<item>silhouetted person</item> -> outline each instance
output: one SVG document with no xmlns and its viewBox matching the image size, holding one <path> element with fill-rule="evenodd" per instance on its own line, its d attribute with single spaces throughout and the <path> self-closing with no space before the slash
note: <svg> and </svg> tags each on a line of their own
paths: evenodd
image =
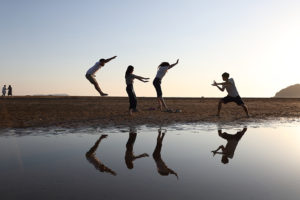
<svg viewBox="0 0 300 200">
<path fill-rule="evenodd" d="M 6 94 L 6 89 L 7 91 L 6 86 L 5 84 L 2 89 L 2 96 L 5 96 Z"/>
<path fill-rule="evenodd" d="M 139 158 L 148 157 L 150 156 L 146 153 L 140 154 L 142 155 L 135 156 L 133 151 L 133 147 L 137 136 L 136 130 L 133 129 L 135 128 L 131 128 L 129 133 L 129 137 L 126 145 L 125 162 L 128 169 L 133 169 L 134 166 L 133 161 Z"/>
<path fill-rule="evenodd" d="M 145 83 L 149 81 L 147 80 L 150 78 L 146 78 L 133 74 L 134 68 L 134 67 L 130 65 L 127 69 L 125 74 L 126 86 L 127 84 L 126 90 L 127 94 L 128 94 L 130 106 L 129 107 L 129 114 L 132 115 L 132 112 L 137 112 L 137 108 L 136 110 L 137 105 L 137 101 L 135 92 L 133 86 L 134 79 L 140 80 L 141 81 Z"/>
<path fill-rule="evenodd" d="M 239 106 L 243 107 L 244 110 L 248 118 L 249 116 L 248 108 L 245 104 L 239 95 L 239 94 L 235 85 L 233 78 L 229 78 L 229 73 L 226 73 L 226 72 L 222 74 L 222 78 L 224 82 L 220 83 L 217 83 L 215 80 L 214 82 L 212 85 L 212 86 L 216 86 L 219 90 L 223 92 L 226 88 L 228 95 L 220 100 L 218 105 L 218 109 L 217 116 L 220 116 L 220 112 L 222 107 L 222 104 L 226 104 L 230 102 L 234 102 Z M 218 86 L 221 85 L 222 87 Z"/>
<path fill-rule="evenodd" d="M 157 170 L 160 175 L 164 176 L 168 176 L 170 174 L 174 174 L 178 179 L 178 176 L 176 172 L 169 168 L 167 166 L 162 159 L 161 156 L 162 142 L 165 135 L 166 131 L 162 133 L 162 131 L 160 128 L 158 131 L 157 143 L 155 149 L 153 153 L 153 157 L 155 161 L 157 166 Z"/>
<path fill-rule="evenodd" d="M 102 140 L 103 139 L 107 137 L 107 135 L 101 135 L 100 137 L 87 153 L 86 152 L 86 157 L 89 162 L 94 165 L 95 168 L 101 172 L 106 172 L 111 174 L 115 176 L 116 174 L 115 172 L 106 166 L 102 163 L 101 162 L 96 156 L 95 150 L 96 151 L 99 145 L 99 144 Z"/>
<path fill-rule="evenodd" d="M 101 96 L 106 96 L 109 95 L 105 93 L 101 90 L 97 81 L 95 78 L 96 77 L 95 74 L 98 70 L 104 66 L 105 64 L 113 59 L 114 59 L 118 56 L 116 56 L 106 59 L 101 59 L 92 66 L 86 73 L 86 77 L 90 82 L 90 83 L 94 85 L 95 89 L 98 91 Z"/>
<path fill-rule="evenodd" d="M 222 130 L 218 130 L 218 132 L 219 136 L 228 141 L 225 147 L 223 145 L 219 146 L 217 150 L 212 151 L 213 155 L 218 154 L 222 154 L 222 160 L 221 160 L 223 164 L 227 164 L 229 162 L 229 158 L 232 159 L 234 155 L 235 150 L 238 144 L 238 143 L 244 134 L 247 130 L 247 127 L 245 127 L 242 131 L 238 131 L 236 134 L 232 135 L 225 132 L 222 132 Z M 217 152 L 220 150 L 221 148 L 221 152 Z"/>
<path fill-rule="evenodd" d="M 8 96 L 12 96 L 12 88 L 10 84 L 8 87 Z"/>
<path fill-rule="evenodd" d="M 177 60 L 174 64 L 170 64 L 167 62 L 162 62 L 158 67 L 157 73 L 155 79 L 153 80 L 153 84 L 156 90 L 157 96 L 157 100 L 159 104 L 159 108 L 162 112 L 164 106 L 166 111 L 170 112 L 171 111 L 166 104 L 162 96 L 161 82 L 163 78 L 169 69 L 173 68 L 174 66 L 178 64 L 179 60 L 178 58 Z"/>
</svg>

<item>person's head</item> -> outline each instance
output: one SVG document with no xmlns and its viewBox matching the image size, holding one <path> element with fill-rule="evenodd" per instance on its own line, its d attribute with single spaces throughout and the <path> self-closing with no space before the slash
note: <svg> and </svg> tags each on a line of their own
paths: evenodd
<svg viewBox="0 0 300 200">
<path fill-rule="evenodd" d="M 227 164 L 229 161 L 228 157 L 224 155 L 223 155 L 221 160 L 223 164 Z"/>
<path fill-rule="evenodd" d="M 222 74 L 222 77 L 225 82 L 226 81 L 229 79 L 229 73 L 225 72 Z"/>
<path fill-rule="evenodd" d="M 159 66 L 158 68 L 162 67 L 166 67 L 171 65 L 167 62 L 162 62 Z"/>
<path fill-rule="evenodd" d="M 107 60 L 103 59 L 100 59 L 99 62 L 101 66 L 104 66 L 105 65 L 105 61 Z"/>
<path fill-rule="evenodd" d="M 134 69 L 134 67 L 130 65 L 127 67 L 127 69 L 125 74 L 125 78 L 126 77 L 131 74 L 133 73 Z"/>
</svg>

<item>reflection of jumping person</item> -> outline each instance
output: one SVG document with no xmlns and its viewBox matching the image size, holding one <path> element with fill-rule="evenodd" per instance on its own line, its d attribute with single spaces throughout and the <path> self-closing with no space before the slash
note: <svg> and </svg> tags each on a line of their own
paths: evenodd
<svg viewBox="0 0 300 200">
<path fill-rule="evenodd" d="M 158 173 L 163 176 L 168 176 L 170 174 L 174 174 L 178 179 L 178 176 L 176 172 L 169 168 L 167 166 L 162 159 L 161 156 L 162 142 L 166 131 L 162 133 L 162 131 L 160 128 L 158 131 L 157 143 L 155 149 L 153 153 L 153 157 L 156 163 L 157 167 Z"/>
<path fill-rule="evenodd" d="M 222 160 L 221 160 L 223 164 L 227 164 L 229 161 L 228 157 L 229 158 L 233 158 L 235 150 L 238 144 L 238 143 L 244 134 L 247 130 L 246 126 L 243 130 L 238 132 L 234 135 L 229 134 L 225 132 L 222 132 L 222 130 L 218 130 L 218 132 L 219 136 L 228 141 L 225 148 L 223 145 L 219 146 L 217 150 L 212 151 L 213 155 L 218 154 L 222 154 Z M 220 150 L 221 148 L 221 152 L 217 152 Z"/>
<path fill-rule="evenodd" d="M 157 96 L 157 102 L 158 100 L 160 110 L 162 111 L 162 105 L 168 112 L 169 110 L 162 96 L 161 83 L 162 78 L 164 77 L 167 71 L 173 67 L 178 64 L 179 60 L 177 60 L 176 63 L 170 65 L 168 62 L 163 62 L 158 66 L 158 70 L 155 78 L 153 82 L 153 84 L 156 90 Z"/>
<path fill-rule="evenodd" d="M 107 137 L 107 135 L 101 135 L 99 139 L 96 142 L 86 154 L 86 157 L 89 162 L 94 165 L 95 168 L 101 172 L 106 172 L 111 174 L 115 176 L 116 174 L 115 172 L 106 166 L 96 157 L 96 153 L 95 152 L 97 149 L 101 140 Z"/>
<path fill-rule="evenodd" d="M 228 93 L 228 95 L 219 101 L 218 110 L 217 116 L 220 116 L 220 112 L 222 107 L 222 104 L 226 104 L 230 102 L 235 102 L 238 106 L 242 106 L 248 118 L 249 116 L 249 114 L 247 106 L 245 104 L 239 95 L 239 94 L 236 88 L 233 78 L 230 78 L 229 80 L 229 74 L 225 72 L 225 73 L 222 74 L 222 79 L 223 77 L 224 82 L 220 83 L 216 83 L 216 81 L 213 81 L 215 82 L 211 85 L 218 87 L 218 89 L 222 91 L 223 92 L 226 88 L 226 90 Z M 221 85 L 222 87 L 218 86 Z"/>
<path fill-rule="evenodd" d="M 102 96 L 106 96 L 109 94 L 104 93 L 100 88 L 97 81 L 96 82 L 95 76 L 96 78 L 95 74 L 98 70 L 104 66 L 105 64 L 113 59 L 114 59 L 118 56 L 113 56 L 115 57 L 112 57 L 108 59 L 101 59 L 97 62 L 96 62 L 94 66 L 89 69 L 86 74 L 86 78 L 93 84 L 95 88 L 99 93 Z"/>
<path fill-rule="evenodd" d="M 6 86 L 5 84 L 2 89 L 2 96 L 5 96 L 6 94 L 6 89 L 7 91 Z"/>
<path fill-rule="evenodd" d="M 134 165 L 133 166 L 133 161 L 139 158 L 147 157 L 150 156 L 146 153 L 140 154 L 142 155 L 135 156 L 133 151 L 133 147 L 137 136 L 136 130 L 135 130 L 132 128 L 131 127 L 128 140 L 126 145 L 125 162 L 128 169 L 133 169 Z"/>
<path fill-rule="evenodd" d="M 134 68 L 134 67 L 130 65 L 127 69 L 125 74 L 126 84 L 127 85 L 126 89 L 129 99 L 130 106 L 129 107 L 129 114 L 132 115 L 132 112 L 137 112 L 136 105 L 137 107 L 137 101 L 135 93 L 133 86 L 134 79 L 137 79 L 145 83 L 146 81 L 147 83 L 149 78 L 146 78 L 139 76 L 133 74 Z"/>
<path fill-rule="evenodd" d="M 8 87 L 8 96 L 12 96 L 12 88 L 10 84 Z"/>
</svg>

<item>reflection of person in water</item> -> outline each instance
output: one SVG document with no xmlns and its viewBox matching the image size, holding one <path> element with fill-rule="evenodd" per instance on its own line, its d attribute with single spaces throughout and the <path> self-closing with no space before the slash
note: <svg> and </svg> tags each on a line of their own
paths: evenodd
<svg viewBox="0 0 300 200">
<path fill-rule="evenodd" d="M 95 168 L 101 172 L 106 172 L 111 174 L 115 176 L 116 174 L 115 172 L 103 164 L 101 162 L 96 156 L 96 154 L 95 152 L 97 149 L 101 140 L 107 137 L 107 135 L 101 135 L 99 139 L 96 142 L 86 154 L 86 157 L 89 162 L 94 165 Z"/>
<path fill-rule="evenodd" d="M 156 163 L 157 167 L 157 169 L 160 175 L 164 176 L 168 176 L 170 174 L 174 174 L 178 179 L 178 176 L 176 172 L 169 168 L 167 166 L 164 162 L 161 157 L 161 154 L 162 142 L 166 132 L 165 130 L 163 133 L 161 129 L 158 130 L 157 144 L 155 149 L 153 153 L 153 157 Z"/>
<path fill-rule="evenodd" d="M 246 127 L 241 131 L 240 131 L 233 135 L 229 134 L 225 132 L 222 132 L 222 130 L 218 130 L 218 133 L 220 137 L 227 140 L 227 143 L 225 148 L 223 145 L 219 146 L 217 150 L 212 151 L 213 155 L 218 154 L 222 154 L 222 160 L 221 160 L 223 164 L 227 164 L 229 162 L 229 158 L 233 158 L 235 150 L 237 146 L 239 141 L 247 130 L 247 127 Z M 221 148 L 221 152 L 217 152 L 220 150 Z"/>
<path fill-rule="evenodd" d="M 146 157 L 150 156 L 146 153 L 140 154 L 142 155 L 135 156 L 133 151 L 133 147 L 137 136 L 136 130 L 135 130 L 132 128 L 130 128 L 129 137 L 126 145 L 125 162 L 126 164 L 128 169 L 132 169 L 134 167 L 133 162 L 135 160 L 139 158 Z"/>
</svg>

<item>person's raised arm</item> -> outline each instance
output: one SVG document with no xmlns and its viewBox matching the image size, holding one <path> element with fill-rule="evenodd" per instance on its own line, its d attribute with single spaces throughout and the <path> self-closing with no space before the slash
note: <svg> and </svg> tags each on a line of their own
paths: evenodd
<svg viewBox="0 0 300 200">
<path fill-rule="evenodd" d="M 179 60 L 178 58 L 177 61 L 173 64 L 170 65 L 169 68 L 170 69 L 176 65 L 178 64 Z"/>
<path fill-rule="evenodd" d="M 116 58 L 118 56 L 113 56 L 113 57 L 106 59 L 105 58 L 105 63 L 106 63 Z"/>
</svg>

